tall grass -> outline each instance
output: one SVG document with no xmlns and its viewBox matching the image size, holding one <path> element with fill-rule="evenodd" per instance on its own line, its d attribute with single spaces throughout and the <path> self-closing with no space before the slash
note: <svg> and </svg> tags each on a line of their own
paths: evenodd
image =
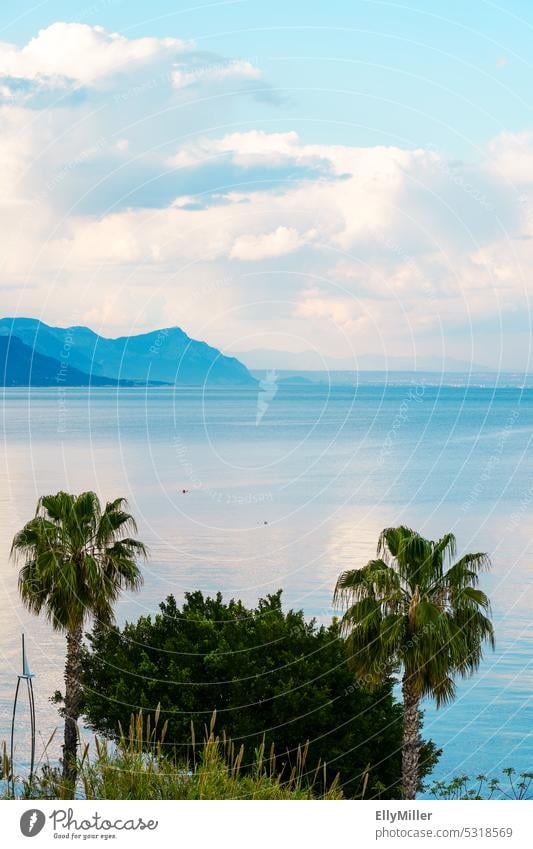
<svg viewBox="0 0 533 849">
<path fill-rule="evenodd" d="M 324 765 L 310 771 L 306 768 L 307 746 L 299 747 L 293 763 L 280 765 L 273 749 L 266 753 L 264 744 L 256 750 L 254 764 L 245 768 L 243 764 L 244 747 L 238 747 L 224 735 L 215 734 L 215 715 L 206 731 L 203 741 L 197 745 L 193 726 L 191 728 L 190 756 L 182 760 L 167 752 L 164 743 L 166 723 L 160 730 L 158 726 L 159 714 L 158 710 L 153 720 L 140 714 L 133 716 L 127 733 L 121 731 L 118 741 L 114 743 L 95 737 L 94 750 L 86 744 L 79 762 L 76 796 L 93 800 L 145 799 L 156 800 L 191 799 L 279 799 L 343 799 L 338 779 L 328 786 L 326 782 Z M 46 763 L 31 782 L 23 781 L 21 796 L 25 798 L 64 798 L 69 792 L 62 787 L 60 771 Z M 3 768 L 10 774 L 10 766 L 6 760 Z"/>
</svg>

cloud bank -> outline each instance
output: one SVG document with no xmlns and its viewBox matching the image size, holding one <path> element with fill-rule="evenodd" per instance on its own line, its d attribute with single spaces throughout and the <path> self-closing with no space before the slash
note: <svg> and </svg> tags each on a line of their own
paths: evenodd
<svg viewBox="0 0 533 849">
<path fill-rule="evenodd" d="M 381 352 L 389 356 L 446 351 L 456 356 L 514 367 L 529 357 L 529 274 L 533 257 L 533 132 L 500 135 L 488 143 L 476 162 L 453 162 L 431 146 L 414 149 L 317 144 L 290 129 L 282 132 L 261 127 L 261 103 L 287 116 L 259 68 L 249 58 L 218 56 L 198 50 L 195 44 L 175 38 L 129 38 L 97 27 L 57 22 L 22 46 L 0 43 L 0 218 L 5 244 L 1 276 L 7 312 L 38 315 L 57 323 L 86 322 L 113 333 L 174 323 L 227 349 L 242 350 L 258 347 L 314 348 L 331 357 Z M 255 126 L 243 118 L 252 103 Z"/>
</svg>

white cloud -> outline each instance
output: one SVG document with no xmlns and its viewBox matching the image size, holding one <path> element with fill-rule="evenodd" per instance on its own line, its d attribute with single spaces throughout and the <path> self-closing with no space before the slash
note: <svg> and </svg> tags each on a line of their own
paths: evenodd
<svg viewBox="0 0 533 849">
<path fill-rule="evenodd" d="M 488 147 L 490 168 L 505 179 L 518 185 L 524 183 L 533 184 L 533 130 L 517 133 L 504 132 L 491 141 Z"/>
<path fill-rule="evenodd" d="M 102 27 L 76 23 L 57 22 L 42 30 L 22 48 L 8 43 L 0 43 L 0 75 L 29 80 L 52 78 L 66 78 L 82 84 L 93 84 L 105 78 L 123 72 L 130 71 L 164 56 L 172 56 L 182 53 L 191 47 L 187 42 L 172 38 L 161 39 L 150 37 L 129 39 L 122 35 L 105 31 Z"/>
<path fill-rule="evenodd" d="M 232 133 L 216 139 L 201 138 L 183 147 L 173 156 L 169 158 L 169 162 L 179 167 L 192 167 L 199 166 L 217 158 L 225 157 L 243 169 L 259 165 L 265 168 L 274 167 L 291 163 L 295 164 L 302 160 L 302 144 L 296 132 L 280 133 L 269 133 L 254 130 L 243 133 Z"/>
<path fill-rule="evenodd" d="M 391 185 L 400 181 L 402 169 L 409 167 L 414 160 L 436 160 L 436 155 L 432 152 L 422 150 L 408 151 L 398 148 L 381 146 L 369 148 L 329 145 L 304 144 L 295 131 L 283 133 L 252 130 L 227 134 L 220 138 L 200 138 L 181 148 L 169 161 L 180 166 L 198 166 L 218 157 L 225 156 L 234 164 L 245 169 L 258 166 L 270 168 L 286 165 L 313 167 L 327 167 L 329 174 L 339 176 L 348 175 L 357 176 L 360 181 L 378 186 L 384 183 Z"/>
<path fill-rule="evenodd" d="M 270 233 L 255 235 L 242 235 L 235 240 L 229 254 L 230 259 L 237 259 L 243 261 L 257 261 L 263 259 L 282 256 L 292 252 L 301 247 L 305 243 L 295 228 L 280 226 Z"/>
<path fill-rule="evenodd" d="M 234 60 L 230 61 L 214 63 L 194 68 L 190 70 L 177 68 L 172 72 L 172 82 L 175 88 L 179 89 L 184 88 L 200 83 L 206 84 L 224 81 L 229 79 L 256 80 L 260 79 L 262 75 L 260 70 L 251 63 L 243 60 Z"/>
<path fill-rule="evenodd" d="M 0 285 L 21 282 L 24 311 L 40 315 L 46 304 L 49 319 L 67 322 L 95 315 L 94 299 L 103 304 L 101 315 L 119 331 L 129 327 L 134 313 L 151 326 L 175 321 L 201 336 L 208 301 L 210 318 L 221 317 L 211 341 L 223 344 L 248 327 L 255 298 L 262 306 L 252 318 L 259 329 L 283 325 L 287 334 L 306 336 L 333 355 L 341 333 L 351 335 L 363 351 L 375 350 L 377 329 L 396 352 L 415 334 L 433 336 L 445 326 L 467 339 L 470 321 L 497 322 L 503 313 L 527 314 L 533 253 L 533 133 L 501 134 L 487 146 L 484 163 L 449 163 L 433 150 L 311 144 L 293 131 L 271 133 L 258 129 L 205 136 L 206 113 L 167 108 L 196 99 L 190 87 L 204 86 L 211 111 L 222 86 L 258 81 L 261 70 L 245 60 L 210 57 L 180 39 L 129 38 L 84 25 L 59 23 L 42 31 L 24 47 L 0 44 L 0 72 L 9 91 L 13 77 L 39 84 L 71 82 L 93 88 L 89 100 L 49 108 L 23 108 L 15 99 L 0 106 L 0 223 L 4 244 Z M 219 278 L 227 281 L 207 297 L 194 298 L 194 291 L 209 291 Z M 264 260 L 279 258 L 262 276 Z M 162 186 L 160 197 L 151 186 Z"/>
<path fill-rule="evenodd" d="M 325 319 L 346 330 L 352 331 L 358 322 L 364 324 L 367 320 L 365 314 L 361 315 L 362 310 L 360 304 L 349 296 L 341 297 L 334 295 L 326 290 L 322 291 L 316 288 L 305 292 L 301 300 L 296 307 L 296 314 L 306 319 L 312 318 Z"/>
</svg>

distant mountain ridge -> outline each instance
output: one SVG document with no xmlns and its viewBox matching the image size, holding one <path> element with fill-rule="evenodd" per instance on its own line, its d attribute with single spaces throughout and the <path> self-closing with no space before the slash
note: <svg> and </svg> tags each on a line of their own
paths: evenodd
<svg viewBox="0 0 533 849">
<path fill-rule="evenodd" d="M 435 356 L 420 354 L 416 356 L 392 356 L 365 354 L 345 358 L 323 357 L 316 351 L 293 352 L 264 349 L 255 349 L 247 351 L 235 352 L 235 356 L 252 371 L 259 371 L 274 369 L 295 372 L 361 372 L 365 371 L 402 372 L 456 372 L 460 373 L 471 372 L 494 372 L 497 370 L 486 365 L 456 358 L 447 355 Z"/>
<path fill-rule="evenodd" d="M 91 376 L 71 366 L 66 368 L 56 359 L 41 354 L 35 351 L 16 337 L 12 336 L 0 335 L 0 386 L 27 386 L 43 387 L 58 386 L 116 386 L 125 382 L 109 378 L 95 375 Z M 131 385 L 128 381 L 124 385 Z"/>
<path fill-rule="evenodd" d="M 50 326 L 35 318 L 0 318 L 0 337 L 17 339 L 35 354 L 50 358 L 64 365 L 65 385 L 85 385 L 78 382 L 70 384 L 70 375 L 76 381 L 80 380 L 77 371 L 89 377 L 88 384 L 101 385 L 96 379 L 103 378 L 109 380 L 111 386 L 120 380 L 141 383 L 153 382 L 186 385 L 252 385 L 256 382 L 246 367 L 234 357 L 229 357 L 204 342 L 194 340 L 178 327 L 164 328 L 141 334 L 110 339 L 99 335 L 89 328 L 81 326 L 62 328 Z"/>
</svg>

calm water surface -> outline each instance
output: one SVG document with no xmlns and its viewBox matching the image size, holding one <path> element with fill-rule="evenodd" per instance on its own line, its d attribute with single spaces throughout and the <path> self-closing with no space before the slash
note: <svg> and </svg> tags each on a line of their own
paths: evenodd
<svg viewBox="0 0 533 849">
<path fill-rule="evenodd" d="M 221 591 L 249 602 L 282 586 L 286 603 L 324 621 L 330 618 L 332 589 L 339 571 L 364 564 L 373 554 L 380 529 L 405 522 L 431 537 L 453 530 L 462 550 L 489 551 L 494 567 L 483 583 L 492 598 L 497 635 L 497 651 L 487 655 L 478 674 L 459 685 L 457 701 L 440 712 L 427 704 L 424 733 L 445 749 L 435 777 L 494 770 L 508 765 L 533 768 L 533 622 L 533 457 L 533 388 L 433 386 L 406 378 L 404 385 L 361 385 L 357 388 L 276 386 L 277 391 L 248 389 L 130 389 L 5 391 L 3 395 L 0 524 L 2 607 L 0 622 L 0 740 L 9 734 L 12 695 L 20 662 L 20 633 L 25 630 L 31 663 L 34 667 L 40 747 L 59 722 L 48 696 L 61 685 L 64 640 L 22 609 L 17 596 L 16 569 L 8 560 L 12 535 L 32 515 L 38 495 L 64 488 L 73 491 L 95 488 L 103 498 L 126 495 L 150 551 L 142 592 L 124 597 L 118 606 L 119 622 L 157 611 L 159 601 L 172 592 L 180 601 L 187 590 Z M 22 709 L 17 749 L 21 764 L 27 757 L 25 713 Z"/>
</svg>

